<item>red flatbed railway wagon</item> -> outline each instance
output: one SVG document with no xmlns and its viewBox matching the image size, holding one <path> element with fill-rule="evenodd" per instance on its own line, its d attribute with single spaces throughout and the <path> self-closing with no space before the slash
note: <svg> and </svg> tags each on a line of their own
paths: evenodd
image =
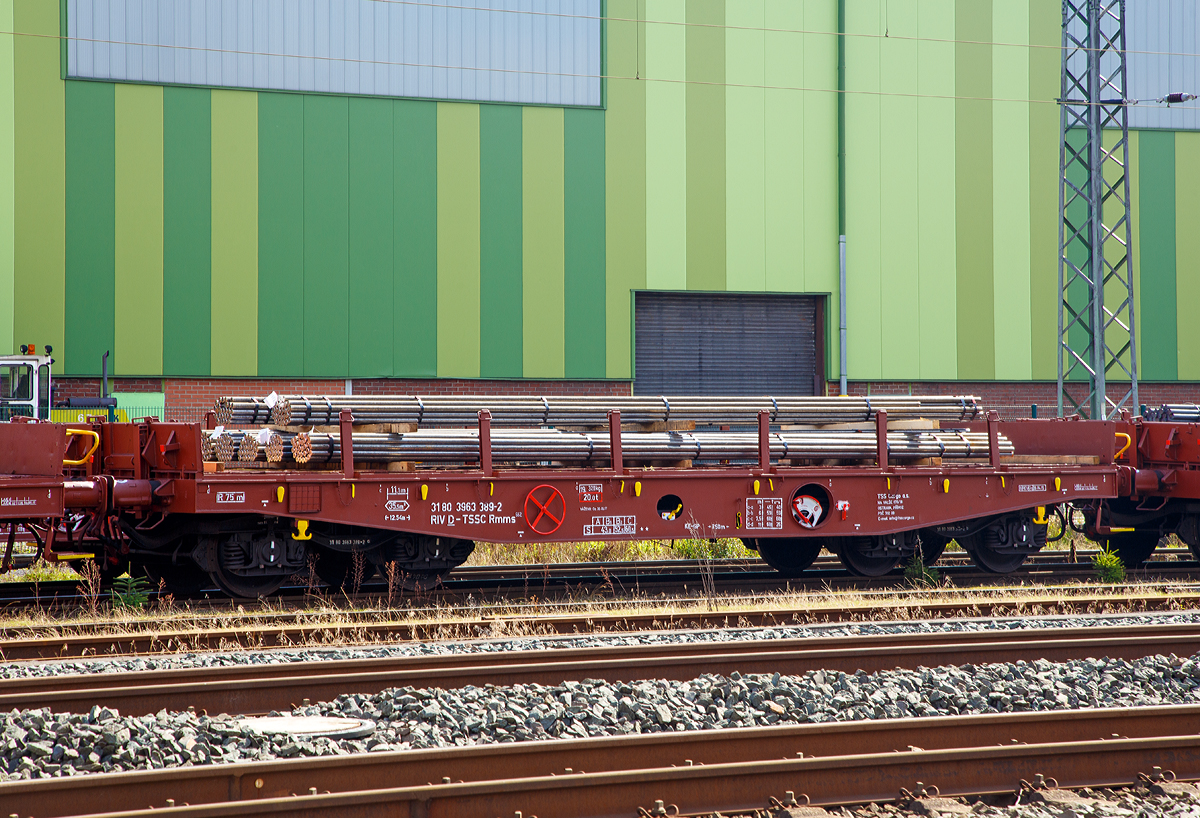
<svg viewBox="0 0 1200 818">
<path fill-rule="evenodd" d="M 410 587 L 431 583 L 468 558 L 476 540 L 498 542 L 741 537 L 782 573 L 795 574 L 807 568 L 823 546 L 837 552 L 848 569 L 862 575 L 883 575 L 920 547 L 928 562 L 952 539 L 958 539 L 982 568 L 1009 572 L 1045 544 L 1048 517 L 1072 505 L 1085 511 L 1085 532 L 1112 541 L 1131 557 L 1164 533 L 1177 531 L 1193 546 L 1200 512 L 1200 446 L 1195 425 L 1176 423 L 990 420 L 959 425 L 961 432 L 985 436 L 986 446 L 976 457 L 900 459 L 889 450 L 886 412 L 875 414 L 873 462 L 831 464 L 781 459 L 765 411 L 758 414 L 758 456 L 756 462 L 665 468 L 626 463 L 620 414 L 611 412 L 605 461 L 588 465 L 518 466 L 493 463 L 490 415 L 480 411 L 475 463 L 399 473 L 355 464 L 353 417 L 340 413 L 341 470 L 270 469 L 219 470 L 203 460 L 205 432 L 199 423 L 0 424 L 0 521 L 8 521 L 10 544 L 18 522 L 32 532 L 51 560 L 65 551 L 97 552 L 105 569 L 118 572 L 131 563 L 182 591 L 210 576 L 232 596 L 271 594 L 286 578 L 314 567 L 324 580 L 338 585 L 355 569 L 354 551 L 363 553 L 356 570 L 393 565 Z"/>
</svg>

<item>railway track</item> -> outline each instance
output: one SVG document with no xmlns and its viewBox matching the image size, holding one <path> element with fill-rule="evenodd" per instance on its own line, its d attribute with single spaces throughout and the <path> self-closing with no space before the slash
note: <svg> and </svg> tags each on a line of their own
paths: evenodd
<svg viewBox="0 0 1200 818">
<path fill-rule="evenodd" d="M 895 587 L 905 581 L 902 569 L 880 578 L 863 578 L 843 569 L 835 556 L 825 555 L 799 577 L 786 578 L 759 560 L 678 560 L 586 563 L 547 565 L 462 566 L 435 589 L 415 595 L 375 578 L 362 583 L 357 592 L 346 594 L 323 586 L 287 585 L 277 595 L 285 600 L 303 599 L 315 592 L 326 598 L 375 599 L 382 598 L 452 603 L 469 599 L 482 600 L 535 597 L 546 600 L 577 598 L 581 596 L 676 595 L 826 589 L 879 589 Z M 1077 553 L 1078 562 L 1070 562 L 1068 552 L 1054 551 L 1032 556 L 1020 570 L 1002 576 L 977 569 L 963 554 L 944 557 L 935 566 L 941 575 L 959 586 L 1005 582 L 1048 581 L 1066 582 L 1095 580 L 1090 551 Z M 86 605 L 89 600 L 77 581 L 0 583 L 0 605 L 54 607 Z M 1188 580 L 1200 577 L 1200 561 L 1182 558 L 1191 556 L 1189 549 L 1171 549 L 1140 569 L 1130 570 L 1131 576 L 1149 580 Z M 188 599 L 189 606 L 228 608 L 230 599 L 211 587 Z M 260 604 L 255 600 L 238 600 L 238 604 Z M 157 590 L 150 591 L 151 600 L 159 597 Z"/>
<path fill-rule="evenodd" d="M 1200 705 L 849 722 L 536 742 L 207 766 L 145 772 L 103 774 L 0 784 L 0 800 L 12 815 L 53 818 L 155 809 L 154 815 L 223 816 L 280 814 L 333 816 L 386 808 L 389 815 L 465 816 L 529 814 L 630 815 L 658 800 L 677 805 L 683 813 L 761 809 L 790 790 L 825 805 L 890 799 L 919 780 L 938 786 L 944 794 L 974 794 L 1010 790 L 1041 772 L 1073 786 L 1130 784 L 1138 774 L 1163 765 L 1184 777 L 1200 776 L 1200 741 L 1187 730 L 1200 716 Z"/>
<path fill-rule="evenodd" d="M 223 613 L 194 617 L 186 626 L 166 627 L 154 622 L 106 628 L 103 623 L 62 627 L 33 626 L 0 628 L 0 661 L 16 661 L 151 654 L 190 651 L 281 648 L 301 646 L 476 638 L 502 634 L 525 633 L 542 635 L 773 626 L 871 621 L 883 617 L 900 620 L 1093 613 L 1099 610 L 1138 612 L 1174 611 L 1200 608 L 1200 589 L 1190 584 L 1168 584 L 1153 590 L 1131 585 L 1101 586 L 1092 593 L 1079 594 L 1076 589 L 1057 598 L 1025 598 L 1006 596 L 960 599 L 958 590 L 925 590 L 919 598 L 872 592 L 859 593 L 855 604 L 804 603 L 764 607 L 756 597 L 722 598 L 722 606 L 675 609 L 635 609 L 623 602 L 612 602 L 613 611 L 589 601 L 587 609 L 548 614 L 541 603 L 508 604 L 499 613 L 471 610 L 450 619 L 437 607 L 404 611 L 412 617 L 397 619 L 394 610 L 368 608 L 335 611 L 335 616 L 301 611 L 274 611 Z"/>
<path fill-rule="evenodd" d="M 493 652 L 176 669 L 156 671 L 30 677 L 0 681 L 0 711 L 44 707 L 60 712 L 83 712 L 96 705 L 118 708 L 125 715 L 147 715 L 162 709 L 248 714 L 291 709 L 306 700 L 329 701 L 343 694 L 373 694 L 392 687 L 464 688 L 468 686 L 532 684 L 554 685 L 587 679 L 613 681 L 652 678 L 687 681 L 706 673 L 780 673 L 794 675 L 817 669 L 847 672 L 1005 662 L 1043 658 L 1059 661 L 1102 656 L 1131 659 L 1158 654 L 1190 655 L 1200 650 L 1200 623 L 1011 630 L 999 630 L 664 644 Z"/>
</svg>

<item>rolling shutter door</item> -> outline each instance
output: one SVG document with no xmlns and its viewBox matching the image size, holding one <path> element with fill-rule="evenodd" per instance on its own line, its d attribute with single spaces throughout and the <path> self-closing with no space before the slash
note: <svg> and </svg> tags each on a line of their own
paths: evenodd
<svg viewBox="0 0 1200 818">
<path fill-rule="evenodd" d="M 823 394 L 822 307 L 819 296 L 780 294 L 739 294 L 638 292 L 635 296 L 635 369 L 634 394 L 761 395 L 768 394 L 806 395 Z"/>
</svg>

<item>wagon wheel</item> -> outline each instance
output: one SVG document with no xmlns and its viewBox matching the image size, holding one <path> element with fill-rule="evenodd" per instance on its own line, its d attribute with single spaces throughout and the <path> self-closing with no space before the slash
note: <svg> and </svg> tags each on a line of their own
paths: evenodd
<svg viewBox="0 0 1200 818">
<path fill-rule="evenodd" d="M 934 564 L 941 556 L 951 539 L 936 533 L 933 529 L 921 529 L 919 533 L 922 564 L 928 566 Z"/>
<path fill-rule="evenodd" d="M 872 553 L 880 550 L 876 537 L 842 537 L 837 539 L 835 548 L 844 567 L 853 574 L 863 577 L 879 577 L 888 574 L 900 564 L 901 555 L 891 555 Z"/>
<path fill-rule="evenodd" d="M 974 565 L 989 573 L 1002 574 L 1012 573 L 1020 568 L 1026 559 L 1026 553 L 1013 553 L 1009 551 L 1000 551 L 987 545 L 984 535 L 980 532 L 969 536 L 958 538 L 959 543 L 968 553 Z"/>
<path fill-rule="evenodd" d="M 265 597 L 275 593 L 286 582 L 287 576 L 282 574 L 255 576 L 243 576 L 235 574 L 219 564 L 216 570 L 210 572 L 210 576 L 219 589 L 230 597 L 251 599 Z"/>
<path fill-rule="evenodd" d="M 196 596 L 206 585 L 204 572 L 195 563 L 190 560 L 182 564 L 162 563 L 146 563 L 139 568 L 149 581 L 155 591 L 161 586 L 168 592 L 178 597 Z"/>
<path fill-rule="evenodd" d="M 314 569 L 318 577 L 333 589 L 352 590 L 356 580 L 353 554 L 345 552 L 335 551 L 325 548 L 317 548 L 312 551 L 316 558 Z M 361 560 L 361 576 L 357 578 L 360 586 L 373 577 L 376 567 L 364 554 Z"/>
<path fill-rule="evenodd" d="M 756 540 L 757 549 L 764 562 L 782 575 L 788 577 L 798 576 L 813 564 L 825 543 L 824 538 L 809 538 L 760 538 Z"/>
<path fill-rule="evenodd" d="M 1110 536 L 1107 542 L 1108 547 L 1117 553 L 1124 565 L 1128 568 L 1141 568 L 1156 549 L 1160 540 L 1159 531 L 1144 531 L 1124 532 Z"/>
</svg>

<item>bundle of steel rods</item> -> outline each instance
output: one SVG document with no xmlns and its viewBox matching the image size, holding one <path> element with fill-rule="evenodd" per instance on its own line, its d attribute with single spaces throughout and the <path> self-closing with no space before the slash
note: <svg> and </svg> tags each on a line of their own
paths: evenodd
<svg viewBox="0 0 1200 818">
<path fill-rule="evenodd" d="M 1163 404 L 1159 410 L 1149 409 L 1146 414 L 1148 420 L 1159 421 L 1200 422 L 1200 405 L 1192 403 L 1190 404 Z"/>
<path fill-rule="evenodd" d="M 293 434 L 266 430 L 254 431 L 221 429 L 212 431 L 204 430 L 202 438 L 202 455 L 204 460 L 228 463 L 235 461 L 245 463 L 258 461 L 279 462 L 291 459 L 291 451 L 290 440 Z"/>
<path fill-rule="evenodd" d="M 478 431 L 471 429 L 438 430 L 434 429 L 400 434 L 362 433 L 353 434 L 353 454 L 357 461 L 472 462 L 480 459 Z M 728 460 L 754 458 L 758 455 L 758 433 L 754 432 L 629 432 L 621 435 L 623 456 L 631 460 Z M 608 433 L 583 433 L 534 428 L 492 430 L 491 437 L 492 460 L 498 462 L 587 462 L 612 458 Z M 875 432 L 866 431 L 812 431 L 775 432 L 768 435 L 771 459 L 873 459 L 877 453 Z M 921 430 L 887 432 L 889 459 L 987 457 L 989 450 L 987 433 Z M 295 462 L 333 463 L 341 459 L 340 434 L 299 432 L 291 439 L 291 455 Z M 1012 441 L 1000 436 L 1000 454 L 1013 455 Z"/>
<path fill-rule="evenodd" d="M 975 420 L 983 414 L 978 396 L 795 397 L 709 397 L 683 396 L 590 398 L 586 397 L 468 396 L 271 396 L 267 398 L 222 397 L 216 403 L 217 421 L 223 424 L 246 425 L 265 422 L 264 412 L 269 411 L 270 423 L 279 426 L 337 424 L 342 409 L 350 409 L 355 424 L 396 423 L 446 427 L 475 425 L 480 409 L 489 409 L 494 425 L 524 427 L 549 426 L 599 426 L 606 423 L 609 409 L 620 410 L 624 423 L 691 421 L 704 424 L 754 423 L 759 411 L 766 411 L 772 424 L 820 424 L 871 421 L 879 409 L 887 412 L 890 419 Z"/>
</svg>

